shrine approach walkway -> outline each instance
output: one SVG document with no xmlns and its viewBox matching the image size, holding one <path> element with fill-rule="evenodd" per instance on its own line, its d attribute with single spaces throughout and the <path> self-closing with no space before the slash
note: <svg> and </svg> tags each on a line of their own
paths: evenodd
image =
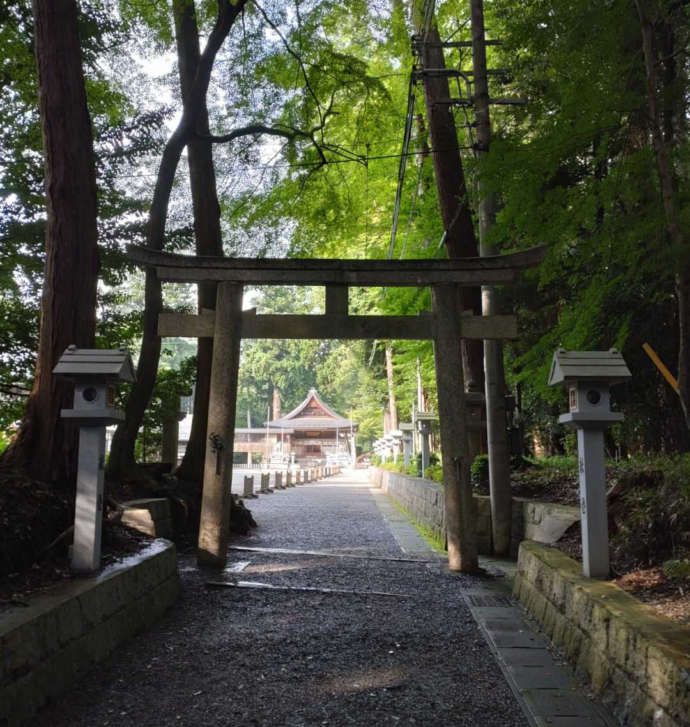
<svg viewBox="0 0 690 727">
<path fill-rule="evenodd" d="M 260 526 L 253 536 L 233 539 L 232 545 L 258 550 L 231 550 L 228 567 L 222 575 L 199 572 L 192 554 L 180 556 L 182 597 L 154 628 L 127 643 L 54 706 L 44 709 L 34 723 L 39 727 L 130 727 L 253 725 L 284 727 L 315 725 L 375 727 L 393 725 L 478 725 L 516 727 L 530 724 L 504 677 L 462 594 L 479 586 L 479 579 L 445 573 L 441 562 L 382 494 L 368 487 L 365 472 L 358 471 L 320 482 L 278 492 L 247 502 Z M 282 588 L 210 588 L 207 580 L 235 580 Z M 290 549 L 292 553 L 261 549 Z M 557 720 L 553 724 L 576 724 Z"/>
</svg>

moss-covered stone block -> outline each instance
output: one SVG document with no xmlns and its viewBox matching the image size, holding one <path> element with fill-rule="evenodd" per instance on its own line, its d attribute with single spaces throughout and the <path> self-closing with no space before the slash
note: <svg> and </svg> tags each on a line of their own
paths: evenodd
<svg viewBox="0 0 690 727">
<path fill-rule="evenodd" d="M 520 548 L 518 571 L 514 584 L 514 595 L 537 620 L 552 640 L 576 666 L 577 673 L 589 680 L 594 690 L 608 703 L 623 723 L 632 727 L 679 727 L 690 723 L 690 629 L 658 616 L 614 584 L 585 578 L 581 574 L 579 565 L 558 551 L 530 541 L 523 541 Z"/>
</svg>

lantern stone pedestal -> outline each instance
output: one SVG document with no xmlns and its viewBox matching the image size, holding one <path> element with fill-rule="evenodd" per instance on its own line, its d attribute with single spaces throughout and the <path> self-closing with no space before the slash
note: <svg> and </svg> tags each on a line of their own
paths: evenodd
<svg viewBox="0 0 690 727">
<path fill-rule="evenodd" d="M 76 502 L 75 507 L 74 536 L 70 568 L 76 573 L 90 573 L 100 569 L 105 453 L 105 427 L 109 424 L 118 423 L 124 419 L 124 413 L 113 408 L 114 394 L 113 383 L 119 381 L 134 381 L 135 375 L 130 353 L 123 349 L 116 350 L 78 349 L 73 345 L 67 348 L 53 370 L 54 374 L 71 378 L 75 382 L 74 409 L 61 409 L 61 417 L 80 425 Z"/>
<path fill-rule="evenodd" d="M 609 577 L 609 550 L 604 451 L 604 430 L 609 424 L 622 421 L 624 415 L 610 410 L 610 386 L 632 377 L 621 354 L 613 349 L 609 351 L 568 351 L 561 349 L 554 354 L 548 385 L 562 384 L 568 388 L 570 412 L 559 416 L 559 422 L 577 428 L 583 568 L 584 576 L 605 579 Z"/>
</svg>

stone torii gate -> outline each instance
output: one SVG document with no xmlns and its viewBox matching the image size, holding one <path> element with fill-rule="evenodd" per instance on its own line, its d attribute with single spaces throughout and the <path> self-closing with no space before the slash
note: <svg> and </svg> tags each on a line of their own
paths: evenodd
<svg viewBox="0 0 690 727">
<path fill-rule="evenodd" d="M 157 332 L 161 336 L 214 337 L 208 420 L 209 445 L 206 452 L 197 562 L 222 567 L 227 561 L 232 455 L 241 338 L 316 339 L 396 339 L 433 340 L 436 371 L 444 482 L 447 542 L 450 569 L 471 572 L 478 568 L 477 540 L 468 462 L 461 338 L 502 339 L 517 337 L 517 322 L 514 316 L 463 316 L 458 288 L 513 283 L 520 270 L 538 265 L 544 257 L 545 247 L 502 256 L 445 260 L 253 259 L 186 256 L 131 246 L 128 258 L 141 266 L 155 269 L 160 282 L 218 282 L 216 311 L 204 310 L 198 315 L 160 313 Z M 243 285 L 325 285 L 326 293 L 325 315 L 257 315 L 255 310 L 242 311 Z M 401 287 L 432 287 L 432 312 L 411 316 L 354 316 L 348 311 L 348 286 Z"/>
</svg>

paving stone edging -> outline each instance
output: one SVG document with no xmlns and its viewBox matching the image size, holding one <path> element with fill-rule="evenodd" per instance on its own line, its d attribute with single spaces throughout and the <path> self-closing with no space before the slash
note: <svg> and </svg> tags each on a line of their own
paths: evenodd
<svg viewBox="0 0 690 727">
<path fill-rule="evenodd" d="M 441 483 L 373 467 L 369 471 L 369 480 L 393 498 L 409 515 L 413 520 L 430 531 L 437 540 L 443 541 L 445 537 L 444 493 Z M 516 559 L 521 541 L 526 538 L 555 542 L 571 524 L 579 519 L 579 508 L 551 503 L 545 503 L 514 497 L 512 501 L 511 556 Z M 479 554 L 492 555 L 492 531 L 490 497 L 474 495 Z"/>
<path fill-rule="evenodd" d="M 591 580 L 582 576 L 580 565 L 558 550 L 530 541 L 523 541 L 520 548 L 513 594 L 540 625 L 552 641 L 575 665 L 578 676 L 586 680 L 622 723 L 631 727 L 687 727 L 690 723 L 690 629 L 653 613 L 630 595 L 612 583 Z"/>
<path fill-rule="evenodd" d="M 153 542 L 142 552 L 105 569 L 101 574 L 59 585 L 33 600 L 29 607 L 16 607 L 0 617 L 0 727 L 16 727 L 27 722 L 33 713 L 48 701 L 57 697 L 87 670 L 110 654 L 121 642 L 155 622 L 176 599 L 179 591 L 176 550 L 172 543 L 161 539 Z"/>
</svg>

